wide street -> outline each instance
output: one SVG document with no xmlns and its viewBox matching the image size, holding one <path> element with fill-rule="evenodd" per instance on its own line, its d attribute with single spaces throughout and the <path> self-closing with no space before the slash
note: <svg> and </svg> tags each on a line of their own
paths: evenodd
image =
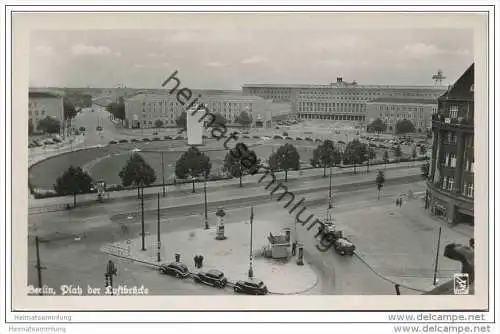
<svg viewBox="0 0 500 334">
<path fill-rule="evenodd" d="M 438 225 L 420 207 L 425 185 L 420 176 L 420 163 L 401 163 L 395 164 L 372 166 L 368 174 L 364 166 L 354 175 L 352 169 L 333 168 L 332 177 L 332 194 L 334 205 L 332 212 L 336 218 L 344 221 L 338 223 L 349 237 L 357 243 L 357 255 L 343 258 L 331 251 L 321 252 L 317 248 L 319 240 L 314 238 L 315 231 L 298 225 L 297 232 L 305 250 L 305 258 L 319 277 L 318 284 L 303 294 L 394 294 L 394 283 L 401 283 L 403 294 L 416 294 L 429 289 L 428 270 L 432 265 L 434 239 L 428 235 Z M 111 192 L 109 199 L 102 203 L 96 201 L 95 194 L 81 195 L 78 199 L 79 206 L 71 211 L 63 208 L 70 198 L 60 197 L 35 200 L 30 197 L 28 222 L 29 228 L 28 248 L 29 252 L 28 283 L 37 287 L 37 280 L 34 236 L 40 236 L 40 253 L 42 264 L 45 268 L 42 272 L 42 284 L 58 289 L 62 285 L 103 287 L 105 266 L 109 258 L 116 261 L 119 273 L 114 284 L 149 288 L 149 294 L 232 294 L 232 290 L 213 289 L 187 281 L 178 280 L 160 275 L 154 266 L 114 257 L 101 251 L 102 246 L 109 243 L 138 237 L 141 230 L 141 203 L 137 198 L 135 190 Z M 213 228 L 216 223 L 215 211 L 223 206 L 227 213 L 225 221 L 230 229 L 231 223 L 243 222 L 248 217 L 250 205 L 255 207 L 256 217 L 288 227 L 294 220 L 283 207 L 291 194 L 277 202 L 283 188 L 271 195 L 272 188 L 266 188 L 271 176 L 259 182 L 263 175 L 245 176 L 242 188 L 236 179 L 208 183 L 207 190 L 209 224 Z M 203 183 L 197 183 L 196 193 L 192 193 L 190 184 L 168 186 L 166 197 L 160 196 L 161 233 L 199 228 L 201 234 L 204 208 L 203 201 Z M 323 220 L 328 200 L 328 177 L 323 177 L 321 168 L 290 173 L 288 182 L 284 183 L 297 202 L 303 196 L 308 211 Z M 136 136 L 116 127 L 103 107 L 93 105 L 94 112 L 88 109 L 78 115 L 73 122 L 74 128 L 85 127 L 86 131 L 83 142 L 74 145 L 73 149 L 104 145 L 113 140 Z M 394 247 L 403 245 L 408 238 L 420 239 L 411 233 L 420 233 L 425 240 L 421 243 L 409 243 L 414 249 L 398 249 L 398 257 L 408 257 L 410 276 L 393 264 L 390 240 L 376 245 L 377 239 L 384 238 L 382 229 L 393 229 Z M 156 234 L 157 202 L 154 195 L 161 191 L 161 187 L 145 188 L 144 215 L 146 236 Z M 396 213 L 396 223 L 402 228 L 394 228 L 394 219 L 386 221 L 385 215 L 394 215 L 394 200 L 410 191 L 419 195 L 412 201 L 408 200 L 408 206 Z M 375 180 L 377 170 L 385 170 L 386 181 L 378 201 Z M 372 212 L 373 218 L 379 215 L 375 224 L 357 226 L 357 221 L 369 219 L 366 212 Z M 455 270 L 455 264 L 442 259 L 447 264 L 441 276 L 445 278 Z M 415 221 L 415 215 L 424 222 L 417 228 L 397 221 Z M 446 238 L 451 241 L 464 236 L 450 230 Z M 173 260 L 173 253 L 171 258 L 161 259 L 164 263 Z M 104 131 L 97 131 L 96 126 L 102 126 Z M 218 266 L 207 259 L 208 264 Z M 283 175 L 278 175 L 279 180 L 283 180 Z"/>
<path fill-rule="evenodd" d="M 53 287 L 73 284 L 102 286 L 105 264 L 110 257 L 99 250 L 103 244 L 128 238 L 140 234 L 140 201 L 130 198 L 125 200 L 82 207 L 74 210 L 33 214 L 29 215 L 29 283 L 37 285 L 34 251 L 34 234 L 41 237 L 40 251 L 42 262 L 47 269 L 43 270 L 43 283 Z M 316 249 L 313 234 L 298 227 L 301 238 L 305 245 L 306 257 L 320 277 L 319 284 L 307 293 L 312 294 L 394 294 L 393 284 L 379 277 L 358 258 L 341 258 L 332 252 L 321 253 Z M 423 182 L 411 177 L 405 180 L 401 176 L 418 175 L 418 168 L 408 171 L 398 170 L 387 172 L 387 180 L 379 202 L 376 198 L 376 188 L 373 181 L 375 174 L 338 176 L 333 178 L 335 206 L 334 214 L 362 212 L 371 207 L 392 206 L 395 198 L 410 189 L 417 193 L 424 189 Z M 288 224 L 292 218 L 283 208 L 284 203 L 276 203 L 277 194 L 271 201 L 269 193 L 263 186 L 255 185 L 249 194 L 248 188 L 214 189 L 208 195 L 210 225 L 215 225 L 214 212 L 218 206 L 223 206 L 228 213 L 226 223 L 242 221 L 248 214 L 249 206 L 255 205 L 257 215 Z M 159 276 L 155 269 L 145 265 L 116 259 L 119 268 L 118 283 L 148 287 L 153 294 L 213 294 L 222 292 L 187 282 Z M 201 193 L 192 194 L 187 191 L 174 196 L 161 197 L 161 212 L 162 232 L 201 227 L 203 207 Z M 306 200 L 307 208 L 322 218 L 327 199 L 328 189 L 324 187 L 326 178 L 288 186 L 298 198 L 300 193 Z M 145 202 L 145 230 L 153 235 L 156 230 L 156 201 L 148 198 Z M 349 182 L 361 182 L 359 186 L 349 186 Z M 405 293 L 418 293 L 413 290 L 406 289 Z M 362 185 L 363 178 L 371 181 Z M 391 176 L 399 179 L 391 182 Z M 229 289 L 223 293 L 232 293 Z"/>
</svg>

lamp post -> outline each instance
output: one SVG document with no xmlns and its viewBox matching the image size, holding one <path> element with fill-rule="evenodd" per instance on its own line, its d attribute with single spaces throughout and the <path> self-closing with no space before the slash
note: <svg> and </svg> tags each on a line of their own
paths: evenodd
<svg viewBox="0 0 500 334">
<path fill-rule="evenodd" d="M 248 276 L 249 278 L 253 278 L 254 277 L 253 270 L 253 256 L 252 252 L 253 242 L 253 219 L 254 217 L 253 206 L 251 207 L 250 224 L 250 239 L 249 258 L 249 267 Z"/>
<path fill-rule="evenodd" d="M 163 174 L 165 173 L 164 168 L 164 153 L 165 152 L 161 151 L 161 155 L 162 173 L 162 183 L 163 197 L 167 196 L 166 195 L 165 175 Z"/>
<path fill-rule="evenodd" d="M 328 208 L 331 209 L 332 207 L 332 183 L 331 185 L 332 177 L 332 169 L 330 165 L 329 176 L 329 201 Z"/>
<path fill-rule="evenodd" d="M 144 189 L 142 185 L 141 186 L 141 237 L 142 245 L 141 250 L 143 251 L 147 250 L 145 248 L 145 234 L 144 215 Z"/>
<path fill-rule="evenodd" d="M 206 184 L 206 180 L 205 178 L 204 187 L 204 217 L 205 229 L 209 229 L 208 220 L 208 213 L 207 196 Z"/>
</svg>

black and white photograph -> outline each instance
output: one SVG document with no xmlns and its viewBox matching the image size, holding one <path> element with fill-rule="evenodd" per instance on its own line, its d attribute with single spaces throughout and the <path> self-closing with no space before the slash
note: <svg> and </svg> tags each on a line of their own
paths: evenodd
<svg viewBox="0 0 500 334">
<path fill-rule="evenodd" d="M 24 87 L 13 91 L 13 116 L 19 124 L 12 131 L 12 141 L 22 152 L 14 152 L 12 169 L 27 178 L 12 180 L 13 192 L 22 197 L 21 211 L 12 212 L 12 244 L 23 249 L 12 266 L 16 288 L 13 297 L 25 304 L 54 300 L 54 310 L 62 311 L 83 297 L 101 297 L 104 303 L 126 296 L 119 308 L 134 307 L 133 298 L 160 297 L 162 302 L 183 300 L 183 307 L 171 303 L 163 309 L 182 311 L 189 302 L 191 310 L 338 309 L 346 311 L 374 307 L 386 299 L 401 309 L 433 308 L 446 298 L 446 310 L 488 307 L 489 286 L 489 229 L 488 134 L 488 15 L 483 13 L 351 12 L 184 12 L 152 13 L 20 13 L 13 15 L 13 84 L 22 82 Z M 16 15 L 20 23 L 30 21 L 30 28 L 16 36 Z M 23 79 L 15 80 L 18 59 L 25 61 Z M 26 164 L 15 163 L 15 154 L 25 155 Z M 298 300 L 322 300 L 321 304 L 300 304 Z M 237 305 L 222 308 L 220 300 Z"/>
</svg>

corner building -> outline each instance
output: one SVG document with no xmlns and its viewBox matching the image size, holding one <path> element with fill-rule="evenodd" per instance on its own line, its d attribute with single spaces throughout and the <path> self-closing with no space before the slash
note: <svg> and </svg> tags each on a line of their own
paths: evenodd
<svg viewBox="0 0 500 334">
<path fill-rule="evenodd" d="M 462 223 L 474 224 L 474 63 L 463 74 L 438 100 L 438 112 L 432 118 L 432 129 L 433 135 L 432 158 L 427 183 L 426 208 L 434 215 L 441 217 L 451 224 Z"/>
</svg>

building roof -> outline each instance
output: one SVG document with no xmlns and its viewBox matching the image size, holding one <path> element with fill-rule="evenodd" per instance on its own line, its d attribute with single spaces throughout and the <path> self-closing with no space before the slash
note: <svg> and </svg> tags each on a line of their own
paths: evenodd
<svg viewBox="0 0 500 334">
<path fill-rule="evenodd" d="M 380 97 L 382 98 L 377 98 L 366 102 L 369 103 L 386 103 L 405 104 L 424 104 L 437 105 L 437 99 L 429 99 L 407 98 L 402 98 L 384 97 Z"/>
<path fill-rule="evenodd" d="M 260 97 L 254 96 L 247 96 L 235 94 L 221 94 L 205 95 L 201 94 L 200 102 L 227 100 L 236 101 L 264 101 L 264 99 Z M 160 94 L 140 93 L 129 98 L 125 101 L 149 101 L 172 100 L 177 101 L 176 93 L 170 94 L 166 91 L 164 94 Z M 190 101 L 197 97 L 197 95 L 193 94 L 191 99 L 187 100 Z"/>
<path fill-rule="evenodd" d="M 460 77 L 454 84 L 450 86 L 448 90 L 438 99 L 443 100 L 449 99 L 453 100 L 463 100 L 474 101 L 474 88 L 473 90 L 474 82 L 474 62 Z"/>
<path fill-rule="evenodd" d="M 32 98 L 61 98 L 62 96 L 56 93 L 48 92 L 40 92 L 36 91 L 34 92 L 29 92 L 29 97 Z"/>
<path fill-rule="evenodd" d="M 346 84 L 346 81 L 339 84 L 335 83 L 329 84 L 268 84 L 261 84 L 257 83 L 253 84 L 244 84 L 242 88 L 294 88 L 298 89 L 303 88 L 325 88 L 323 89 L 341 88 L 356 89 L 360 88 L 383 89 L 416 89 L 439 90 L 446 90 L 447 86 L 425 85 L 413 85 L 409 86 L 405 85 L 376 85 Z"/>
</svg>

